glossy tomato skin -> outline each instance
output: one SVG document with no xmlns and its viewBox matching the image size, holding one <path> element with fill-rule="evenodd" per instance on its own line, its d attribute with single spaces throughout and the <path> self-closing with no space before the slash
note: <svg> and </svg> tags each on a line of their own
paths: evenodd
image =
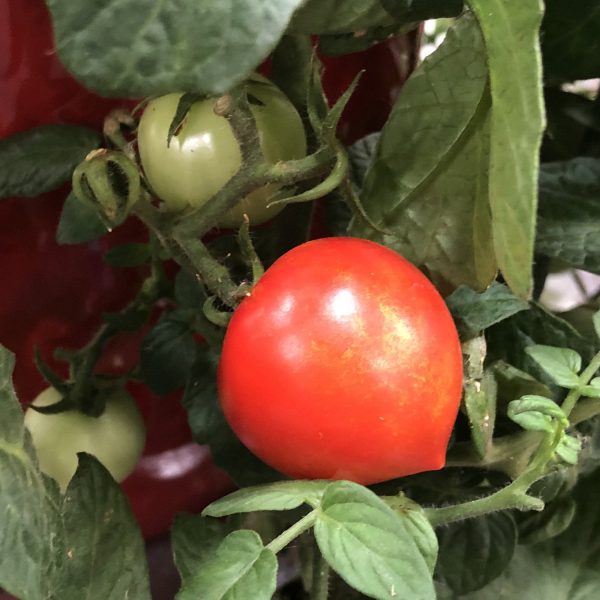
<svg viewBox="0 0 600 600">
<path fill-rule="evenodd" d="M 138 128 L 138 146 L 143 169 L 154 191 L 163 202 L 167 210 L 180 211 L 190 207 L 199 207 L 224 186 L 241 166 L 241 151 L 227 120 L 214 112 L 216 99 L 200 100 L 192 106 L 180 130 L 167 145 L 168 132 L 182 94 L 170 94 L 151 101 L 144 111 Z M 246 87 L 251 100 L 250 106 L 258 129 L 261 147 L 267 161 L 272 162 L 302 158 L 306 153 L 306 141 L 301 118 L 292 104 L 278 88 L 260 75 L 253 75 Z M 222 227 L 236 227 L 241 223 L 243 213 L 248 214 L 251 224 L 263 223 L 282 210 L 282 206 L 266 207 L 278 190 L 273 186 L 264 186 L 252 192 L 220 221 Z"/>
<path fill-rule="evenodd" d="M 120 482 L 132 472 L 140 457 L 145 443 L 145 428 L 142 416 L 134 400 L 123 390 L 117 390 L 107 400 L 104 412 L 98 417 L 88 416 L 76 410 L 70 410 L 55 414 L 43 414 L 30 407 L 25 413 L 24 422 L 31 435 L 38 458 L 40 469 L 59 483 L 60 487 L 64 491 L 76 470 L 78 462 L 77 453 L 84 452 L 94 455 L 108 470 L 116 481 Z M 57 403 L 62 397 L 55 388 L 47 388 L 33 400 L 32 406 L 45 407 Z"/>
<path fill-rule="evenodd" d="M 446 449 L 459 406 L 462 386 L 462 358 L 457 332 L 444 301 L 419 269 L 389 249 L 369 241 L 352 238 L 324 238 L 298 246 L 277 260 L 235 312 L 227 330 L 219 370 L 219 395 L 226 418 L 243 443 L 265 462 L 292 478 L 349 479 L 366 485 L 428 470 L 440 469 L 444 465 Z"/>
</svg>

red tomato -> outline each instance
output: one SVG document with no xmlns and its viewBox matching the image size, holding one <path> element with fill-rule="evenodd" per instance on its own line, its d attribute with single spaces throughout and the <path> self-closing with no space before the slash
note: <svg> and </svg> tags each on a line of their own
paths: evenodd
<svg viewBox="0 0 600 600">
<path fill-rule="evenodd" d="M 447 445 L 460 403 L 462 383 L 462 359 L 457 331 L 444 302 L 434 287 L 418 269 L 391 250 L 369 241 L 353 238 L 323 238 L 296 247 L 276 261 L 234 313 L 225 337 L 219 372 L 219 394 L 226 418 L 242 442 L 263 461 L 293 478 L 349 479 L 366 485 L 414 473 L 443 468 Z"/>
</svg>

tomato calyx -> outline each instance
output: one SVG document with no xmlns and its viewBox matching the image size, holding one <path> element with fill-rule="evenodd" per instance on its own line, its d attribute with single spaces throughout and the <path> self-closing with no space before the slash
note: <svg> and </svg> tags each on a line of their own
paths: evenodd
<svg viewBox="0 0 600 600">
<path fill-rule="evenodd" d="M 105 149 L 100 149 L 92 152 L 86 158 L 74 171 L 72 181 L 74 193 L 80 201 L 95 208 L 100 218 L 108 230 L 123 223 L 128 216 L 133 206 L 140 198 L 142 193 L 139 173 L 135 164 L 122 152 Z"/>
</svg>

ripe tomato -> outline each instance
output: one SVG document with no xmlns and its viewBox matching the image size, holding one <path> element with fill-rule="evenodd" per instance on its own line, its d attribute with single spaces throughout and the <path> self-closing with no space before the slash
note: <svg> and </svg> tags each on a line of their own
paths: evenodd
<svg viewBox="0 0 600 600">
<path fill-rule="evenodd" d="M 138 131 L 138 146 L 143 169 L 153 189 L 164 202 L 166 210 L 180 211 L 190 206 L 195 207 L 201 206 L 235 174 L 241 165 L 241 156 L 238 144 L 226 119 L 214 113 L 215 98 L 196 102 L 190 110 L 179 133 L 167 144 L 168 131 L 182 94 L 170 94 L 151 101 L 143 112 Z M 247 85 L 251 109 L 257 124 L 262 150 L 267 160 L 272 162 L 301 158 L 306 154 L 306 140 L 301 118 L 292 104 L 278 88 L 260 75 L 253 75 Z M 224 227 L 237 227 L 241 222 L 243 213 L 248 214 L 251 224 L 261 224 L 282 210 L 281 206 L 266 208 L 278 189 L 273 186 L 265 186 L 248 194 L 219 224 Z"/>
<path fill-rule="evenodd" d="M 143 418 L 133 399 L 123 390 L 119 390 L 108 398 L 103 414 L 98 417 L 90 417 L 74 409 L 56 414 L 42 414 L 31 408 L 27 409 L 24 420 L 26 426 L 30 432 L 38 457 L 40 469 L 59 483 L 64 492 L 77 467 L 77 452 L 86 452 L 95 456 L 109 471 L 116 481 L 121 481 L 132 472 L 140 457 L 145 443 L 145 430 Z M 54 404 L 61 399 L 60 393 L 53 388 L 47 388 L 33 401 L 32 405 L 42 407 Z"/>
<path fill-rule="evenodd" d="M 296 247 L 276 261 L 234 313 L 225 338 L 219 370 L 219 393 L 225 416 L 241 441 L 263 461 L 293 478 L 349 479 L 366 485 L 422 471 L 438 469 L 444 465 L 446 448 L 460 403 L 462 380 L 462 360 L 457 330 L 441 296 L 419 270 L 393 251 L 370 241 L 353 238 L 323 238 Z"/>
</svg>

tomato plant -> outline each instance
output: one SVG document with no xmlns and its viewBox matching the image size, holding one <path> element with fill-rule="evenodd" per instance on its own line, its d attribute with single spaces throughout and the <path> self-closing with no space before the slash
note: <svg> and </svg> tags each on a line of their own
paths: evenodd
<svg viewBox="0 0 600 600">
<path fill-rule="evenodd" d="M 56 480 L 64 492 L 77 467 L 77 453 L 84 452 L 94 455 L 108 470 L 116 481 L 121 481 L 132 472 L 140 457 L 145 443 L 145 429 L 142 417 L 133 399 L 124 390 L 117 390 L 106 399 L 105 409 L 99 417 L 89 416 L 77 410 L 69 410 L 56 414 L 44 414 L 36 411 L 34 407 L 47 407 L 57 403 L 61 398 L 61 394 L 53 388 L 47 388 L 33 400 L 25 415 L 24 423 L 31 435 L 38 457 L 40 468 L 44 473 Z"/>
<path fill-rule="evenodd" d="M 170 211 L 181 211 L 189 207 L 200 207 L 234 175 L 241 165 L 241 155 L 238 143 L 225 117 L 215 114 L 215 99 L 199 100 L 192 105 L 179 131 L 168 141 L 169 128 L 175 116 L 181 94 L 172 94 L 149 101 L 140 121 L 138 135 L 138 146 L 144 171 L 154 191 Z M 251 108 L 258 129 L 261 149 L 266 159 L 271 162 L 300 158 L 306 154 L 306 143 L 303 125 L 297 111 L 278 88 L 260 75 L 253 75 L 246 86 Z M 277 198 L 277 188 L 269 184 L 251 192 L 219 222 L 222 227 L 235 227 L 241 223 L 243 213 L 247 214 L 252 224 L 260 224 L 273 217 L 281 210 L 281 206 L 268 207 L 269 202 Z"/>
<path fill-rule="evenodd" d="M 462 362 L 458 336 L 452 319 L 437 291 L 415 267 L 384 246 L 353 238 L 325 238 L 296 247 L 280 258 L 267 272 L 236 311 L 227 330 L 219 370 L 219 390 L 224 413 L 239 438 L 265 462 L 294 478 L 348 479 L 367 484 L 443 467 L 449 436 L 457 414 L 462 385 Z"/>
<path fill-rule="evenodd" d="M 1 2 L 3 62 L 0 156 L 0 215 L 3 286 L 0 341 L 18 354 L 0 348 L 0 506 L 0 585 L 18 598 L 126 597 L 146 600 L 150 596 L 143 537 L 169 528 L 183 598 L 328 599 L 538 598 L 540 589 L 552 589 L 557 600 L 594 597 L 600 589 L 595 497 L 599 471 L 600 325 L 597 293 L 587 291 L 572 305 L 588 326 L 575 330 L 547 301 L 547 275 L 556 263 L 577 271 L 600 272 L 595 200 L 600 186 L 596 32 L 600 23 L 586 2 L 528 0 L 501 3 L 485 0 L 404 1 L 260 0 L 232 3 L 206 2 L 70 2 Z M 93 392 L 117 384 L 134 397 L 149 434 L 144 455 L 122 486 L 83 454 L 68 497 L 59 497 L 37 464 L 16 396 L 35 394 L 42 385 L 66 391 L 64 406 L 100 412 L 102 397 Z M 53 240 L 60 213 L 61 230 L 84 245 L 57 247 Z M 26 422 L 57 423 L 81 413 L 39 416 L 29 411 Z M 30 377 L 34 347 L 45 379 Z M 240 489 L 209 504 L 231 486 L 228 475 Z M 253 74 L 269 73 L 280 89 Z M 28 76 L 30 62 L 44 72 Z"/>
</svg>

